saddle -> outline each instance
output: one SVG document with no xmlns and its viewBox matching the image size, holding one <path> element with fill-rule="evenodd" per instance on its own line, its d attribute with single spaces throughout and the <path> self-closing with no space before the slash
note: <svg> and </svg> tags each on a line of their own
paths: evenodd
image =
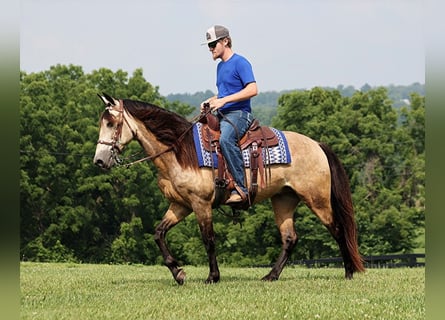
<svg viewBox="0 0 445 320">
<path fill-rule="evenodd" d="M 239 142 L 240 150 L 248 150 L 249 154 L 250 170 L 250 185 L 247 186 L 249 193 L 247 196 L 238 188 L 231 174 L 227 169 L 225 160 L 220 149 L 219 139 L 221 134 L 218 117 L 208 112 L 199 121 L 203 124 L 201 127 L 201 134 L 203 141 L 204 148 L 210 152 L 216 152 L 218 161 L 217 176 L 215 179 L 215 200 L 213 204 L 214 208 L 219 206 L 224 201 L 228 191 L 235 189 L 242 195 L 243 200 L 239 205 L 235 205 L 240 209 L 249 209 L 254 200 L 258 190 L 258 172 L 261 177 L 261 188 L 265 186 L 264 182 L 265 168 L 262 149 L 275 146 L 279 144 L 278 136 L 267 126 L 261 126 L 258 119 L 254 119 L 248 130 L 241 138 Z M 269 177 L 270 175 L 270 167 L 269 169 Z"/>
</svg>

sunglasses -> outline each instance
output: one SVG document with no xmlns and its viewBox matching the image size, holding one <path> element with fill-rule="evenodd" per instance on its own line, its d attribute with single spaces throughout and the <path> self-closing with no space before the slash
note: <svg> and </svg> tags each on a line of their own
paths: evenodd
<svg viewBox="0 0 445 320">
<path fill-rule="evenodd" d="M 217 45 L 219 41 L 220 40 L 218 40 L 208 43 L 208 47 L 212 49 L 214 49 Z"/>
</svg>

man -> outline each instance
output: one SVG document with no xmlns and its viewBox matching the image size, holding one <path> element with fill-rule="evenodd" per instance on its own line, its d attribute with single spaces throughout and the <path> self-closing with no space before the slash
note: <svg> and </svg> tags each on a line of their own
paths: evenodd
<svg viewBox="0 0 445 320">
<path fill-rule="evenodd" d="M 247 59 L 233 52 L 232 47 L 232 40 L 229 34 L 229 30 L 223 26 L 215 25 L 207 30 L 206 37 L 206 42 L 214 60 L 221 59 L 217 66 L 217 79 L 216 83 L 218 91 L 217 95 L 208 99 L 201 104 L 201 110 L 202 112 L 204 103 L 209 103 L 211 111 L 217 111 L 220 121 L 220 127 L 221 131 L 220 142 L 221 150 L 226 160 L 227 166 L 234 179 L 237 188 L 233 190 L 226 204 L 232 204 L 241 202 L 247 198 L 248 191 L 245 185 L 244 162 L 238 143 L 238 139 L 241 138 L 248 129 L 253 119 L 251 112 L 251 98 L 257 95 L 258 91 L 256 82 L 251 65 Z"/>
</svg>

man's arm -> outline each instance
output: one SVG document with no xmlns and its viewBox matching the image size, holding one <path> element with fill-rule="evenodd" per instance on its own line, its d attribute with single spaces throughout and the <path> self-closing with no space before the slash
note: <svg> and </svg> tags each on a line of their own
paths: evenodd
<svg viewBox="0 0 445 320">
<path fill-rule="evenodd" d="M 251 98 L 257 95 L 258 91 L 256 82 L 250 82 L 241 90 L 240 91 L 230 95 L 224 97 L 219 99 L 214 97 L 208 100 L 210 104 L 210 108 L 214 111 L 222 107 L 226 104 L 232 102 L 236 102 L 246 100 Z"/>
</svg>

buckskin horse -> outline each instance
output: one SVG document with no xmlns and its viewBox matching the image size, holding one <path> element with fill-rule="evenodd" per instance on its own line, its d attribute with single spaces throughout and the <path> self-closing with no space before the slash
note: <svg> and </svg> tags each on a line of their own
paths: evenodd
<svg viewBox="0 0 445 320">
<path fill-rule="evenodd" d="M 169 230 L 194 211 L 208 257 L 209 273 L 206 283 L 215 283 L 221 280 L 215 250 L 215 236 L 212 220 L 212 204 L 215 198 L 214 169 L 198 166 L 196 151 L 191 128 L 193 123 L 173 112 L 148 103 L 126 99 L 116 99 L 104 93 L 99 96 L 105 105 L 105 109 L 100 118 L 99 137 L 93 162 L 101 168 L 109 169 L 119 161 L 118 155 L 130 141 L 137 140 L 148 156 L 143 160 L 150 159 L 158 169 L 158 185 L 161 191 L 169 201 L 169 207 L 155 231 L 154 237 L 165 263 L 177 283 L 181 285 L 185 282 L 185 272 L 171 253 L 166 242 L 166 236 Z M 356 225 L 348 177 L 339 159 L 328 146 L 296 132 L 283 131 L 287 141 L 292 160 L 290 164 L 271 165 L 270 180 L 265 187 L 259 189 L 252 205 L 270 198 L 272 205 L 275 221 L 281 235 L 282 245 L 281 252 L 270 272 L 261 279 L 267 281 L 278 280 L 283 269 L 298 240 L 293 216 L 300 200 L 315 214 L 337 242 L 342 256 L 346 279 L 352 279 L 354 273 L 365 271 L 363 261 L 358 249 Z"/>
</svg>

